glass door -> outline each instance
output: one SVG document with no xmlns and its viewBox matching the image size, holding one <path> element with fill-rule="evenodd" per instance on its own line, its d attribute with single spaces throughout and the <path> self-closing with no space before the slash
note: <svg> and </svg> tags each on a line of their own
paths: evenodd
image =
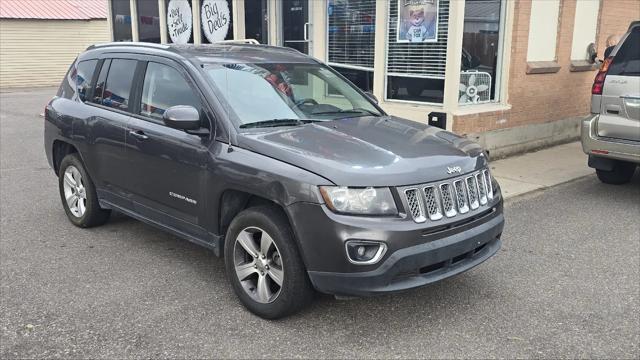
<svg viewBox="0 0 640 360">
<path fill-rule="evenodd" d="M 310 44 L 310 32 L 309 13 L 310 7 L 308 2 L 312 0 L 283 0 L 281 3 L 281 12 L 280 31 L 282 42 L 280 45 L 296 49 L 305 54 L 309 54 Z"/>
<path fill-rule="evenodd" d="M 269 13 L 267 0 L 244 0 L 245 22 L 245 39 L 254 39 L 263 44 L 269 44 Z"/>
</svg>

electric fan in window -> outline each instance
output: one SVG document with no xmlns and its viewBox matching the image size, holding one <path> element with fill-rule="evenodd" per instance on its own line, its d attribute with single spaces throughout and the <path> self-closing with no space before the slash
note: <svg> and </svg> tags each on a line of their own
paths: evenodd
<svg viewBox="0 0 640 360">
<path fill-rule="evenodd" d="M 489 73 L 476 71 L 463 71 L 461 74 L 459 88 L 459 104 L 474 104 L 490 102 L 491 90 L 491 76 Z"/>
</svg>

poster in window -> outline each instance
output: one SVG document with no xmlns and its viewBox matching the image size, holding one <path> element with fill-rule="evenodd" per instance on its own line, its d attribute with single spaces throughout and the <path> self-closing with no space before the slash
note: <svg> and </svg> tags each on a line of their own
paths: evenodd
<svg viewBox="0 0 640 360">
<path fill-rule="evenodd" d="M 231 18 L 231 12 L 227 0 L 202 0 L 201 19 L 203 32 L 207 40 L 211 43 L 225 40 L 229 31 Z"/>
<path fill-rule="evenodd" d="M 398 0 L 398 9 L 397 42 L 423 43 L 428 42 L 437 42 L 438 16 L 438 0 Z"/>
<path fill-rule="evenodd" d="M 167 7 L 167 24 L 170 40 L 171 38 L 172 43 L 179 44 L 187 44 L 191 38 L 192 28 L 192 12 L 190 4 L 187 0 L 170 0 Z"/>
</svg>

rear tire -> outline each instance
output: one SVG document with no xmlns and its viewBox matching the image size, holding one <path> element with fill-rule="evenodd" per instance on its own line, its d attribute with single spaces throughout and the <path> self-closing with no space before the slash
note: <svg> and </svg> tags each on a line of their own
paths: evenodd
<svg viewBox="0 0 640 360">
<path fill-rule="evenodd" d="M 624 184 L 629 182 L 633 176 L 636 168 L 636 165 L 632 163 L 621 161 L 615 161 L 612 171 L 608 171 L 597 169 L 596 170 L 597 175 L 600 181 L 607 184 L 619 185 Z"/>
<path fill-rule="evenodd" d="M 60 164 L 59 171 L 59 190 L 63 206 L 69 220 L 78 227 L 87 228 L 101 225 L 108 221 L 111 211 L 102 209 L 99 204 L 97 194 L 94 185 L 77 153 L 72 153 L 64 157 Z"/>
<path fill-rule="evenodd" d="M 253 313 L 265 319 L 277 319 L 299 311 L 311 302 L 314 292 L 301 258 L 288 220 L 279 208 L 272 206 L 260 206 L 244 210 L 233 219 L 226 233 L 224 250 L 225 264 L 227 276 L 242 304 Z"/>
</svg>

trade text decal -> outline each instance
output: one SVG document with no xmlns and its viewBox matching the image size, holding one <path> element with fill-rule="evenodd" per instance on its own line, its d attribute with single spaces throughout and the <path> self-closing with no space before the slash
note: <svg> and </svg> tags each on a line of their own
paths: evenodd
<svg viewBox="0 0 640 360">
<path fill-rule="evenodd" d="M 192 28 L 192 11 L 188 1 L 186 0 L 170 0 L 167 9 L 167 25 L 170 38 L 172 43 L 181 44 L 187 44 L 191 38 Z"/>
</svg>

